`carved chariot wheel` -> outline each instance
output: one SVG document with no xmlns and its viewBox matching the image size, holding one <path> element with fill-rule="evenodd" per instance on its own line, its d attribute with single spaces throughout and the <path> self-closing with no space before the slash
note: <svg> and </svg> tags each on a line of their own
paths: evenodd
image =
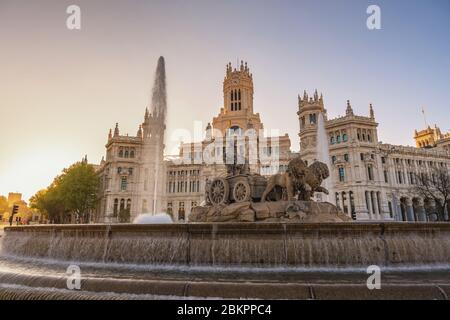
<svg viewBox="0 0 450 320">
<path fill-rule="evenodd" d="M 210 202 L 214 205 L 218 205 L 226 203 L 228 201 L 229 191 L 229 186 L 227 181 L 223 178 L 216 178 L 211 184 L 209 190 L 209 198 Z"/>
<path fill-rule="evenodd" d="M 235 184 L 233 188 L 233 197 L 234 201 L 238 203 L 243 202 L 250 201 L 251 197 L 251 188 L 247 180 L 241 180 L 236 183 Z"/>
</svg>

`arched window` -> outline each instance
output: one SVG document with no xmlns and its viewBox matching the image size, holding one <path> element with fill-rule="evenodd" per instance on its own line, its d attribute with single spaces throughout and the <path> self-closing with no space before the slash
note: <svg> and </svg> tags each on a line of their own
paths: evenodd
<svg viewBox="0 0 450 320">
<path fill-rule="evenodd" d="M 343 167 L 339 167 L 338 171 L 339 175 L 339 180 L 340 182 L 344 182 L 345 180 L 345 171 Z"/>
<path fill-rule="evenodd" d="M 347 142 L 348 141 L 348 137 L 347 134 L 343 134 L 342 138 L 343 136 L 343 142 Z"/>
<path fill-rule="evenodd" d="M 241 91 L 239 88 L 238 95 L 238 100 L 241 100 Z"/>
<path fill-rule="evenodd" d="M 135 156 L 135 152 L 133 148 L 130 152 L 130 158 L 134 158 Z"/>
<path fill-rule="evenodd" d="M 125 150 L 124 157 L 127 158 L 129 157 L 129 151 L 127 150 Z"/>
<path fill-rule="evenodd" d="M 129 210 L 131 207 L 131 199 L 128 199 L 127 202 L 126 208 Z"/>
<path fill-rule="evenodd" d="M 343 208 L 342 208 L 345 214 L 347 214 L 348 210 L 348 206 L 346 192 L 342 192 L 342 196 Z"/>
<path fill-rule="evenodd" d="M 332 163 L 334 164 L 335 163 L 337 159 L 336 156 L 332 156 Z"/>
<path fill-rule="evenodd" d="M 117 216 L 118 212 L 118 200 L 116 197 L 114 200 L 113 215 L 115 217 Z"/>
<path fill-rule="evenodd" d="M 124 210 L 125 208 L 125 201 L 126 200 L 122 199 L 120 201 L 120 211 Z"/>
<path fill-rule="evenodd" d="M 335 142 L 335 140 L 334 136 L 331 136 L 330 141 L 330 142 L 332 146 Z"/>
<path fill-rule="evenodd" d="M 241 136 L 242 134 L 242 129 L 238 126 L 234 126 L 230 127 L 227 131 L 228 136 L 234 136 L 232 135 Z"/>
<path fill-rule="evenodd" d="M 337 135 L 336 140 L 337 143 L 340 143 L 341 141 L 341 136 L 339 135 Z"/>
<path fill-rule="evenodd" d="M 355 208 L 354 195 L 353 191 L 350 191 L 349 194 L 350 204 L 351 216 L 353 220 L 356 220 L 356 213 Z"/>
<path fill-rule="evenodd" d="M 373 169 L 372 165 L 368 165 L 367 170 L 368 174 L 368 178 L 371 182 L 374 179 L 373 174 Z"/>
<path fill-rule="evenodd" d="M 238 100 L 237 97 L 237 90 L 234 90 L 234 100 Z"/>
<path fill-rule="evenodd" d="M 335 196 L 336 205 L 339 209 L 341 207 L 340 204 L 339 197 L 339 193 L 337 192 L 336 191 Z"/>
<path fill-rule="evenodd" d="M 123 157 L 123 148 L 119 148 L 119 157 Z"/>
<path fill-rule="evenodd" d="M 231 94 L 231 101 L 235 100 L 234 99 L 233 92 L 232 90 L 230 94 Z"/>
</svg>

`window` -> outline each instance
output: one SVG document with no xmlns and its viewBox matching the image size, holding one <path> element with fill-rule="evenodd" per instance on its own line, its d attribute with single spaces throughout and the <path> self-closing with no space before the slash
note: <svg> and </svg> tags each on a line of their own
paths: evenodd
<svg viewBox="0 0 450 320">
<path fill-rule="evenodd" d="M 344 154 L 344 160 L 347 162 L 349 162 L 349 155 L 348 154 Z"/>
<path fill-rule="evenodd" d="M 345 169 L 342 167 L 341 166 L 338 170 L 339 174 L 339 180 L 340 182 L 344 182 L 345 180 Z"/>
<path fill-rule="evenodd" d="M 335 163 L 337 159 L 336 160 L 336 156 L 332 156 L 332 163 L 334 164 Z"/>
<path fill-rule="evenodd" d="M 385 157 L 381 157 L 382 164 L 385 164 L 386 162 L 386 158 Z"/>
<path fill-rule="evenodd" d="M 310 124 L 316 124 L 316 114 L 310 114 L 309 116 Z"/>
<path fill-rule="evenodd" d="M 127 182 L 127 177 L 121 177 L 121 181 L 120 186 L 121 191 L 125 191 L 127 190 L 127 186 L 128 180 Z"/>
<path fill-rule="evenodd" d="M 350 202 L 351 216 L 353 220 L 356 220 L 356 212 L 355 207 L 354 196 L 353 191 L 350 191 L 349 194 Z"/>
<path fill-rule="evenodd" d="M 183 221 L 185 220 L 185 213 L 184 202 L 180 202 L 179 204 L 178 215 L 178 220 Z"/>
<path fill-rule="evenodd" d="M 388 173 L 385 169 L 384 171 L 384 179 L 385 183 L 388 183 Z"/>
<path fill-rule="evenodd" d="M 115 217 L 117 217 L 118 213 L 118 203 L 119 203 L 117 198 L 115 199 L 114 200 L 113 215 Z"/>
<path fill-rule="evenodd" d="M 331 136 L 330 140 L 330 144 L 332 145 L 335 144 L 335 140 L 334 136 Z"/>
<path fill-rule="evenodd" d="M 368 175 L 368 179 L 371 181 L 375 180 L 374 179 L 373 173 L 373 169 L 372 165 L 368 165 L 367 169 Z"/>
<path fill-rule="evenodd" d="M 341 141 L 341 136 L 339 135 L 337 135 L 336 140 L 337 143 L 340 143 Z"/>
<path fill-rule="evenodd" d="M 404 183 L 402 181 L 402 176 L 401 171 L 399 171 L 397 172 L 398 176 L 398 183 L 400 184 Z"/>
<path fill-rule="evenodd" d="M 343 134 L 342 138 L 343 140 L 343 142 L 347 142 L 348 141 L 348 137 L 347 134 Z"/>
<path fill-rule="evenodd" d="M 389 213 L 391 218 L 393 218 L 393 211 L 392 204 L 389 200 L 388 202 L 388 207 Z"/>
<path fill-rule="evenodd" d="M 342 192 L 342 196 L 343 208 L 342 208 L 344 212 L 345 213 L 349 212 L 348 211 L 347 199 L 346 192 Z"/>
<path fill-rule="evenodd" d="M 336 205 L 340 210 L 340 207 L 339 194 L 337 191 L 335 194 Z"/>
<path fill-rule="evenodd" d="M 142 201 L 142 213 L 148 212 L 147 211 L 147 201 L 148 200 L 144 199 Z"/>
<path fill-rule="evenodd" d="M 364 154 L 362 153 L 360 153 L 360 157 L 361 161 L 364 161 Z"/>
</svg>

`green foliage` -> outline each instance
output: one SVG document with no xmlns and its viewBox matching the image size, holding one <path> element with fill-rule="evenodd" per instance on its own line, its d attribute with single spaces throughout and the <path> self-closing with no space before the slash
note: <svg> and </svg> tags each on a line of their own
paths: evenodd
<svg viewBox="0 0 450 320">
<path fill-rule="evenodd" d="M 9 212 L 10 210 L 10 208 L 6 197 L 2 196 L 0 196 L 0 214 L 5 212 Z"/>
<path fill-rule="evenodd" d="M 62 174 L 56 177 L 50 186 L 46 189 L 38 191 L 30 200 L 31 207 L 36 209 L 47 215 L 48 219 L 55 223 L 65 223 L 69 221 L 70 214 L 74 214 L 79 222 L 86 223 L 89 221 L 89 212 L 95 208 L 97 201 L 97 193 L 99 185 L 99 179 L 93 166 L 83 162 L 78 162 L 68 168 L 63 170 Z"/>
</svg>

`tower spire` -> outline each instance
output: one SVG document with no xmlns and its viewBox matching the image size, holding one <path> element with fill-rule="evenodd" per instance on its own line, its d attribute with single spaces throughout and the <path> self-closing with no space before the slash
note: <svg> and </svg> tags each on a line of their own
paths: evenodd
<svg viewBox="0 0 450 320">
<path fill-rule="evenodd" d="M 354 115 L 352 107 L 350 103 L 350 100 L 347 100 L 346 116 L 353 115 Z"/>
<path fill-rule="evenodd" d="M 116 125 L 114 132 L 114 136 L 116 136 L 114 137 L 119 136 L 119 126 L 117 122 Z"/>
<path fill-rule="evenodd" d="M 369 110 L 369 114 L 371 119 L 372 119 L 376 118 L 374 116 L 374 112 L 373 108 L 372 103 L 370 103 Z"/>
</svg>

